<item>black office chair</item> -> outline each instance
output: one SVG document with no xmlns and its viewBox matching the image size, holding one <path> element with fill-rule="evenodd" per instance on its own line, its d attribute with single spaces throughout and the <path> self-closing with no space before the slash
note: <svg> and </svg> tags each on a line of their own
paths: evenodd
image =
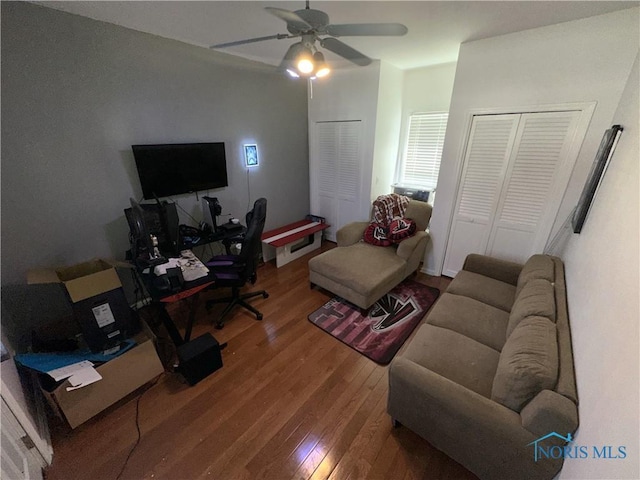
<svg viewBox="0 0 640 480">
<path fill-rule="evenodd" d="M 244 294 L 240 294 L 240 290 L 247 282 L 254 284 L 257 279 L 257 268 L 261 251 L 261 237 L 265 224 L 267 199 L 261 198 L 254 203 L 254 207 L 246 216 L 247 231 L 241 245 L 241 252 L 237 255 L 221 255 L 213 257 L 206 265 L 215 277 L 215 284 L 210 288 L 231 288 L 231 296 L 219 299 L 213 299 L 206 302 L 206 307 L 208 311 L 213 304 L 228 303 L 216 323 L 216 328 L 221 329 L 224 325 L 224 318 L 236 305 L 240 305 L 255 314 L 257 320 L 262 320 L 263 314 L 245 301 L 249 298 L 261 296 L 268 299 L 268 293 L 263 290 Z"/>
</svg>

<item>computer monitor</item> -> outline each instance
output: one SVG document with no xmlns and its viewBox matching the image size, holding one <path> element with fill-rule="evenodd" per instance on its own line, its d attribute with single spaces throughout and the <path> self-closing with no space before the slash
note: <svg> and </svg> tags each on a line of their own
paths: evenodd
<svg viewBox="0 0 640 480">
<path fill-rule="evenodd" d="M 175 203 L 158 202 L 151 204 L 141 204 L 130 198 L 131 207 L 124 210 L 130 229 L 130 238 L 132 249 L 132 256 L 134 261 L 150 261 L 154 255 L 154 246 L 151 236 L 156 237 L 158 251 L 162 256 L 169 257 L 179 255 L 179 221 Z"/>
</svg>

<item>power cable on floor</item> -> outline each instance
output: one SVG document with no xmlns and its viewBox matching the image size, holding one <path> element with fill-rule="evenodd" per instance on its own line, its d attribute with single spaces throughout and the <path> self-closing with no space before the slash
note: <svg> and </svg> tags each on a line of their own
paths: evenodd
<svg viewBox="0 0 640 480">
<path fill-rule="evenodd" d="M 130 450 L 115 480 L 119 480 L 124 472 L 129 461 L 133 453 L 139 444 L 141 439 L 141 434 L 139 422 L 139 407 L 140 401 L 144 394 L 156 385 L 159 380 L 161 376 L 160 374 L 151 384 L 147 389 L 140 393 L 136 401 L 136 407 L 135 422 L 137 433 L 137 437 L 136 441 L 133 446 Z"/>
</svg>

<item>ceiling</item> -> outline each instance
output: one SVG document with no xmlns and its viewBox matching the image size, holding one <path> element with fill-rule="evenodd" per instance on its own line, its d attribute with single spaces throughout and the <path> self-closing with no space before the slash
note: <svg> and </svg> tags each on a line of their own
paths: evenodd
<svg viewBox="0 0 640 480">
<path fill-rule="evenodd" d="M 452 62 L 456 62 L 459 45 L 465 42 L 573 20 L 638 6 L 640 2 L 594 1 L 391 1 L 311 1 L 311 8 L 326 12 L 333 23 L 361 23 L 394 22 L 406 24 L 410 32 L 402 37 L 341 37 L 340 40 L 374 59 L 385 61 L 403 70 Z M 34 3 L 202 47 L 227 42 L 287 32 L 285 23 L 265 10 L 266 6 L 297 10 L 305 8 L 304 1 L 79 1 L 34 2 Z M 220 51 L 277 66 L 287 49 L 296 39 L 281 39 L 227 48 Z M 336 69 L 349 63 L 327 51 L 327 59 Z"/>
</svg>

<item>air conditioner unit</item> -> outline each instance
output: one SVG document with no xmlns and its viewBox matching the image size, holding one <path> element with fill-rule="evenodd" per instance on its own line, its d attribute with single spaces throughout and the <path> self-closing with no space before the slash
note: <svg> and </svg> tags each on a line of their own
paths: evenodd
<svg viewBox="0 0 640 480">
<path fill-rule="evenodd" d="M 402 195 L 406 196 L 413 199 L 433 204 L 433 200 L 435 195 L 435 189 L 422 189 L 418 187 L 406 187 L 398 185 L 393 185 L 393 192 Z"/>
</svg>

